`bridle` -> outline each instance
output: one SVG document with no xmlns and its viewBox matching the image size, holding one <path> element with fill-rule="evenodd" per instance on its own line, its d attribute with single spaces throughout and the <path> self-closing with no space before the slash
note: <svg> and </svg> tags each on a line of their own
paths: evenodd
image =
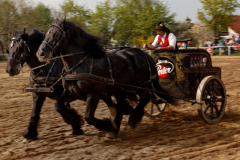
<svg viewBox="0 0 240 160">
<path fill-rule="evenodd" d="M 48 42 L 44 41 L 41 42 L 45 44 L 50 48 L 50 54 L 48 58 L 49 59 L 51 59 L 53 55 L 54 51 L 55 53 L 55 48 L 61 43 L 64 38 L 66 42 L 66 34 L 64 30 L 58 25 L 56 24 L 52 24 L 51 28 L 49 29 L 50 30 L 46 33 L 49 34 L 49 32 L 50 31 L 53 26 L 54 28 L 54 26 L 58 28 L 62 33 L 61 39 L 59 40 L 55 46 L 51 46 Z"/>
<path fill-rule="evenodd" d="M 21 54 L 19 58 L 20 59 L 17 59 L 15 58 L 17 54 L 13 57 L 10 58 L 10 61 L 13 60 L 17 62 L 18 64 L 19 66 L 20 64 L 20 69 L 24 66 L 22 65 L 26 62 L 22 62 L 23 55 L 25 52 L 25 46 L 27 49 L 29 54 L 30 52 L 30 51 L 29 47 L 26 42 L 27 41 L 23 41 L 24 45 L 23 48 L 24 46 L 24 50 Z M 20 42 L 21 38 L 19 38 L 14 37 L 10 39 L 12 40 L 11 41 L 10 48 L 12 48 L 13 47 L 15 42 Z"/>
</svg>

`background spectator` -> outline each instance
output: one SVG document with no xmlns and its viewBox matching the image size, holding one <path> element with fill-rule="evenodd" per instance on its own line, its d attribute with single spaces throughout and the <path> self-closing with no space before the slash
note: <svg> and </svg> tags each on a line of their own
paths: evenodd
<svg viewBox="0 0 240 160">
<path fill-rule="evenodd" d="M 230 45 L 234 44 L 234 39 L 236 38 L 230 38 L 228 42 L 228 45 Z"/>
<path fill-rule="evenodd" d="M 219 37 L 220 36 L 216 35 L 214 37 L 214 42 L 217 46 L 219 42 L 218 43 L 219 39 Z"/>
<path fill-rule="evenodd" d="M 234 52 L 239 52 L 239 43 L 235 43 L 234 46 Z"/>
<path fill-rule="evenodd" d="M 220 45 L 219 50 L 219 55 L 222 55 L 224 52 L 223 45 L 224 47 L 224 43 L 221 39 L 220 42 L 218 45 L 219 47 Z"/>
<path fill-rule="evenodd" d="M 208 47 L 208 41 L 205 41 L 204 46 L 204 47 Z"/>
<path fill-rule="evenodd" d="M 214 50 L 218 50 L 218 48 L 216 46 L 218 45 L 216 43 L 212 43 L 213 49 Z"/>
<path fill-rule="evenodd" d="M 212 41 L 209 39 L 208 38 L 207 43 L 207 44 L 209 48 L 212 44 Z"/>
<path fill-rule="evenodd" d="M 235 38 L 235 43 L 238 43 L 239 45 L 239 34 L 237 32 L 237 36 Z"/>
</svg>

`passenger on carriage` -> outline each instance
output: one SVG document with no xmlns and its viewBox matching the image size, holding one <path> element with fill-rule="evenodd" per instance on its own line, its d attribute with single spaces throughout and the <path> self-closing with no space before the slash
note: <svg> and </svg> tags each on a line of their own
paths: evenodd
<svg viewBox="0 0 240 160">
<path fill-rule="evenodd" d="M 157 52 L 168 51 L 174 50 L 176 46 L 176 42 L 177 40 L 174 34 L 169 32 L 171 31 L 165 26 L 164 22 L 159 22 L 155 29 L 156 31 L 157 29 L 157 34 L 158 34 L 155 38 L 154 42 L 150 45 L 151 44 L 145 44 L 144 43 L 143 48 L 151 50 L 156 50 Z M 158 47 L 159 43 L 161 47 Z"/>
</svg>

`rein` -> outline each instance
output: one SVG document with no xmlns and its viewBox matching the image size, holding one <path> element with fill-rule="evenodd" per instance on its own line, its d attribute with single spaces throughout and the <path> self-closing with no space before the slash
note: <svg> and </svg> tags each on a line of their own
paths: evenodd
<svg viewBox="0 0 240 160">
<path fill-rule="evenodd" d="M 30 69 L 24 72 L 26 72 L 36 70 L 36 69 L 44 67 L 51 63 L 51 61 L 54 61 L 52 60 L 56 61 L 61 60 L 62 57 L 75 56 L 73 55 L 82 54 L 86 52 L 78 52 L 76 53 L 71 53 L 67 55 L 59 56 L 49 59 L 48 62 L 47 62 L 44 64 Z"/>
</svg>

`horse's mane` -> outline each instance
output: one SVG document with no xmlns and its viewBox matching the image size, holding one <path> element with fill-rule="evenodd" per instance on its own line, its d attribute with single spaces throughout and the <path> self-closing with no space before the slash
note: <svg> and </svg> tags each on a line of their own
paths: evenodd
<svg viewBox="0 0 240 160">
<path fill-rule="evenodd" d="M 94 56 L 97 57 L 105 56 L 106 54 L 103 50 L 103 46 L 100 44 L 102 39 L 103 39 L 102 37 L 89 33 L 85 30 L 76 22 L 70 20 L 66 20 L 64 19 L 62 20 L 54 22 L 56 23 L 60 26 L 64 28 L 62 29 L 65 30 L 68 39 L 72 42 L 76 44 L 83 49 L 83 50 L 88 52 Z"/>
<path fill-rule="evenodd" d="M 32 31 L 28 31 L 24 33 L 23 31 L 16 31 L 14 30 L 11 35 L 11 38 L 15 37 L 15 38 L 24 40 L 25 41 L 29 44 L 30 44 L 29 47 L 35 47 L 36 44 L 37 48 L 41 43 L 43 40 L 43 33 L 37 29 L 33 29 Z M 17 47 L 18 50 L 20 46 L 20 45 L 21 44 L 17 43 L 16 42 L 15 47 Z"/>
<path fill-rule="evenodd" d="M 32 29 L 34 30 L 24 33 L 26 34 L 21 36 L 25 36 L 23 38 L 28 44 L 32 45 L 36 44 L 37 45 L 41 44 L 41 43 L 43 40 L 43 36 L 44 34 L 40 31 L 37 29 Z"/>
</svg>

